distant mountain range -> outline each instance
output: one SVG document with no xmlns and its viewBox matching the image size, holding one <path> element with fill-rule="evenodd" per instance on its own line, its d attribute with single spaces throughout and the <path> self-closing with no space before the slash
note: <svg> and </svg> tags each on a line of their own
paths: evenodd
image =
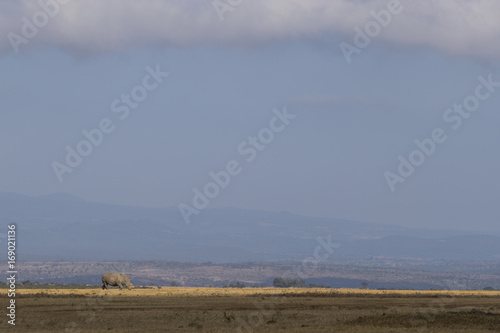
<svg viewBox="0 0 500 333">
<path fill-rule="evenodd" d="M 18 256 L 21 261 L 58 261 L 169 260 L 196 262 L 230 262 L 280 260 L 300 260 L 312 256 L 318 244 L 317 237 L 324 239 L 329 236 L 338 246 L 327 260 L 344 259 L 367 259 L 375 257 L 437 259 L 456 260 L 500 260 L 500 238 L 498 233 L 481 234 L 463 231 L 410 228 L 386 224 L 358 222 L 328 218 L 305 217 L 284 212 L 279 213 L 229 208 L 203 210 L 189 225 L 184 223 L 177 208 L 144 208 L 113 205 L 89 202 L 67 194 L 58 194 L 33 197 L 10 193 L 0 192 L 0 218 L 4 223 L 5 234 L 9 223 L 17 223 Z"/>
</svg>

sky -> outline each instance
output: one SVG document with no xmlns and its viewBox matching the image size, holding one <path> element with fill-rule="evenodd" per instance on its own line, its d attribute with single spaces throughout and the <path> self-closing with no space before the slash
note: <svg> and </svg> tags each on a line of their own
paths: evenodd
<svg viewBox="0 0 500 333">
<path fill-rule="evenodd" d="M 419 227 L 499 231 L 500 163 L 500 43 L 500 2 L 491 0 L 384 1 L 308 0 L 224 0 L 206 1 L 184 0 L 57 0 L 23 1 L 8 0 L 0 2 L 0 190 L 34 196 L 62 192 L 96 202 L 149 207 L 179 207 L 179 214 L 194 222 L 205 209 L 223 207 L 291 212 L 296 214 Z"/>
</svg>

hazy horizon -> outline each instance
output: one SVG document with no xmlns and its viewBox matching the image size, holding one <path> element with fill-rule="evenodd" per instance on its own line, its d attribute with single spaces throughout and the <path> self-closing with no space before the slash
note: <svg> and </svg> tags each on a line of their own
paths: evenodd
<svg viewBox="0 0 500 333">
<path fill-rule="evenodd" d="M 498 43 L 500 2 L 438 1 L 431 3 L 396 1 L 247 1 L 221 9 L 208 2 L 166 0 L 140 4 L 130 0 L 57 2 L 57 7 L 42 7 L 36 2 L 5 1 L 0 4 L 0 67 L 4 76 L 0 83 L 0 96 L 4 102 L 0 115 L 0 191 L 34 196 L 65 192 L 89 201 L 143 207 L 178 207 L 180 217 L 194 221 L 205 209 L 225 207 L 269 211 L 425 228 L 500 231 L 500 208 L 497 202 L 500 194 L 500 155 L 496 152 L 500 142 L 500 47 Z"/>
<path fill-rule="evenodd" d="M 76 195 L 60 192 L 47 194 L 35 195 L 33 196 L 20 193 L 6 192 L 0 191 L 0 194 L 15 195 L 25 196 L 29 198 L 41 198 L 54 196 L 57 199 L 68 199 L 65 197 L 77 198 L 75 199 L 94 204 L 108 205 L 126 208 L 153 209 L 166 209 L 178 212 L 178 207 L 174 206 L 146 206 L 122 204 L 117 204 L 84 199 Z M 268 213 L 290 214 L 294 216 L 307 218 L 330 219 L 333 221 L 339 220 L 343 220 L 347 222 L 363 223 L 392 226 L 401 226 L 399 224 L 380 222 L 367 221 L 365 220 L 343 219 L 330 216 L 318 216 L 298 214 L 283 210 L 279 211 L 241 208 L 233 207 L 226 207 L 207 208 L 206 211 L 231 210 L 232 209 L 251 212 Z M 491 233 L 496 236 L 500 236 L 500 231 L 492 229 L 476 229 L 472 226 L 468 228 L 442 228 L 438 226 L 429 226 L 425 227 L 416 225 L 418 226 L 402 226 L 404 227 L 420 229 L 432 231 L 432 230 L 441 231 L 460 231 L 465 233 L 463 234 L 486 234 Z M 180 214 L 177 223 L 181 224 L 185 224 Z M 194 226 L 198 225 L 199 219 L 194 218 Z M 173 222 L 165 220 L 164 222 Z"/>
</svg>

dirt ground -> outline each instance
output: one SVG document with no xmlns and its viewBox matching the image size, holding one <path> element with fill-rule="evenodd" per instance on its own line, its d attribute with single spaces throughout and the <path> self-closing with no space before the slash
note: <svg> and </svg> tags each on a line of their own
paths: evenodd
<svg viewBox="0 0 500 333">
<path fill-rule="evenodd" d="M 500 291 L 382 291 L 343 289 L 248 288 L 237 289 L 164 287 L 160 289 L 107 290 L 93 289 L 22 289 L 16 291 L 16 327 L 7 323 L 8 318 L 5 314 L 0 326 L 0 331 L 35 332 L 340 332 L 495 332 L 500 332 Z M 3 289 L 1 299 L 6 314 L 8 304 L 7 291 Z"/>
</svg>

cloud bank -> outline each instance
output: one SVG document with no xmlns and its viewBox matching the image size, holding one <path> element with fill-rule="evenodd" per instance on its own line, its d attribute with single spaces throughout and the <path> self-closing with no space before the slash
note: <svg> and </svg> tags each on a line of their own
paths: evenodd
<svg viewBox="0 0 500 333">
<path fill-rule="evenodd" d="M 14 52 L 12 39 L 16 40 L 19 51 L 23 51 L 43 46 L 51 46 L 77 52 L 102 53 L 146 46 L 188 47 L 207 44 L 226 45 L 256 45 L 299 38 L 303 39 L 316 38 L 330 34 L 340 41 L 352 43 L 355 26 L 362 28 L 371 18 L 370 12 L 385 9 L 392 0 L 218 0 L 214 1 L 182 0 L 8 0 L 0 2 L 0 50 L 3 54 Z M 376 38 L 397 46 L 430 47 L 449 54 L 494 60 L 500 60 L 500 19 L 500 0 L 459 0 L 409 1 L 401 0 L 403 11 L 392 19 L 390 25 Z M 27 39 L 22 33 L 27 21 L 35 23 L 36 18 L 39 26 L 35 35 Z M 45 23 L 41 10 L 53 15 Z M 15 36 L 25 38 L 21 43 Z M 24 32 L 31 30 L 25 27 Z"/>
</svg>

